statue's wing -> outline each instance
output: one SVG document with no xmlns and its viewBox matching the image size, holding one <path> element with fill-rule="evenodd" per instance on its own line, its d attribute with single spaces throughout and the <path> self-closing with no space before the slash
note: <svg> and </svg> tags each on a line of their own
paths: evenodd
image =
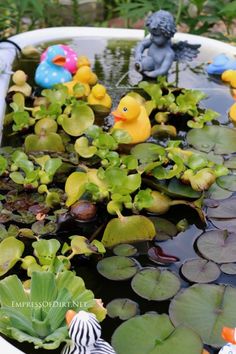
<svg viewBox="0 0 236 354">
<path fill-rule="evenodd" d="M 181 42 L 174 43 L 172 44 L 172 48 L 175 53 L 175 59 L 173 60 L 180 61 L 191 61 L 195 58 L 196 58 L 199 52 L 200 44 L 190 44 L 186 41 L 179 41 Z"/>
</svg>

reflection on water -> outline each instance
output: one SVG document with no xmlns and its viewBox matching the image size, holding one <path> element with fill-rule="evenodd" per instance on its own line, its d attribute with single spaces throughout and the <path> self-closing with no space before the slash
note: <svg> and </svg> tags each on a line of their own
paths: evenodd
<svg viewBox="0 0 236 354">
<path fill-rule="evenodd" d="M 99 77 L 99 81 L 107 87 L 109 94 L 112 96 L 114 108 L 122 96 L 129 90 L 138 90 L 137 86 L 138 82 L 142 80 L 142 76 L 134 70 L 134 62 L 133 55 L 136 42 L 131 40 L 107 40 L 103 39 L 99 40 L 94 38 L 82 39 L 77 38 L 66 42 L 69 45 L 80 55 L 87 55 L 91 61 L 93 69 Z M 220 113 L 220 122 L 223 124 L 229 124 L 227 114 L 228 109 L 233 104 L 233 99 L 230 95 L 229 88 L 225 85 L 216 77 L 209 77 L 204 70 L 204 66 L 209 59 L 205 50 L 199 56 L 197 61 L 189 63 L 174 63 L 170 71 L 168 80 L 181 87 L 197 89 L 204 91 L 208 96 L 202 103 L 203 107 L 210 108 Z M 114 298 L 121 297 L 127 297 L 140 303 L 141 313 L 148 311 L 156 311 L 160 313 L 168 312 L 169 301 L 159 302 L 147 301 L 137 296 L 132 290 L 130 284 L 130 280 L 121 282 L 116 282 L 107 280 L 98 274 L 96 270 L 96 265 L 92 263 L 86 263 L 81 265 L 76 269 L 77 273 L 83 277 L 87 287 L 93 290 L 97 298 L 103 298 L 105 305 Z M 183 262 L 187 259 L 193 258 L 197 256 L 194 246 L 195 241 L 202 231 L 193 225 L 186 231 L 181 233 L 173 239 L 166 241 L 161 244 L 164 252 L 178 256 L 181 260 L 168 268 L 177 273 L 180 273 L 180 268 Z M 30 85 L 34 85 L 33 79 L 38 60 L 33 60 L 23 59 L 15 63 L 15 68 L 20 68 L 28 73 Z M 109 340 L 114 330 L 122 321 L 107 318 L 103 323 L 104 335 Z M 24 344 L 16 345 L 20 347 L 28 354 L 38 353 L 39 354 L 45 354 L 45 351 L 38 350 L 34 351 L 31 347 Z M 236 285 L 234 277 L 226 275 L 222 275 L 217 281 L 219 282 Z M 138 258 L 143 266 L 154 266 L 144 254 Z M 189 283 L 182 279 L 182 287 L 189 286 Z M 186 215 L 179 215 L 180 219 L 186 217 Z M 50 353 L 60 353 L 58 350 Z M 49 45 L 48 42 L 45 47 Z"/>
</svg>

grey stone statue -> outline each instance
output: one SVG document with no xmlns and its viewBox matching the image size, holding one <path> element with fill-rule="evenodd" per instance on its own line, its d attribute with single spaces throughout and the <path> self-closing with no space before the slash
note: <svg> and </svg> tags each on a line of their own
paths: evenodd
<svg viewBox="0 0 236 354">
<path fill-rule="evenodd" d="M 190 61 L 198 55 L 200 45 L 192 45 L 184 41 L 173 44 L 171 40 L 176 31 L 176 27 L 173 16 L 167 11 L 160 10 L 147 17 L 146 26 L 150 34 L 150 36 L 139 43 L 136 49 L 135 56 L 135 67 L 139 72 L 148 77 L 153 78 L 163 75 L 167 75 L 168 71 L 175 60 L 188 60 Z"/>
</svg>

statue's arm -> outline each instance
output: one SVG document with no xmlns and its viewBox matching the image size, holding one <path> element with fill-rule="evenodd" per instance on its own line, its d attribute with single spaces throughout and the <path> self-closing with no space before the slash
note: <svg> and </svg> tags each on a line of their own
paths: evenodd
<svg viewBox="0 0 236 354">
<path fill-rule="evenodd" d="M 155 77 L 166 75 L 172 64 L 174 60 L 175 56 L 174 52 L 172 53 L 167 53 L 167 54 L 164 59 L 160 67 L 155 70 L 151 71 L 145 71 L 144 74 L 149 77 L 152 78 L 157 78 Z"/>
<path fill-rule="evenodd" d="M 145 39 L 139 43 L 140 44 L 136 47 L 135 54 L 135 61 L 140 61 L 142 56 L 143 51 L 147 48 L 150 47 L 150 46 L 152 43 L 150 39 L 150 38 L 146 39 Z"/>
</svg>

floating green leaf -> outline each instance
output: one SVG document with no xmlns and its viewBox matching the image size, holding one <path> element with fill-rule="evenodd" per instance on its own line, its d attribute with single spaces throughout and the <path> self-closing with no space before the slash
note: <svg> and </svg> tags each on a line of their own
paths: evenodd
<svg viewBox="0 0 236 354">
<path fill-rule="evenodd" d="M 0 243 L 0 276 L 2 276 L 8 272 L 16 263 L 19 260 L 23 253 L 24 249 L 24 244 L 22 241 L 18 240 L 14 237 L 9 237 L 5 239 Z"/>
<path fill-rule="evenodd" d="M 226 219 L 231 219 L 236 218 L 236 198 L 234 197 L 232 198 L 220 201 L 217 207 L 212 208 L 208 208 L 207 213 L 207 214 L 209 218 Z"/>
<path fill-rule="evenodd" d="M 89 143 L 87 138 L 85 137 L 79 137 L 75 142 L 74 147 L 76 152 L 81 156 L 85 158 L 89 158 L 93 156 L 97 150 L 98 149 L 94 146 L 89 146 Z"/>
<path fill-rule="evenodd" d="M 41 151 L 60 152 L 64 152 L 65 149 L 61 138 L 59 134 L 55 133 L 47 133 L 49 134 L 39 136 L 35 134 L 31 134 L 26 137 L 25 142 L 25 151 L 28 152 Z"/>
<path fill-rule="evenodd" d="M 174 347 L 174 354 L 201 354 L 203 345 L 198 335 L 194 331 L 189 328 L 181 326 L 176 328 L 173 326 L 169 318 L 166 314 L 145 314 L 145 315 L 133 317 L 119 326 L 115 331 L 112 337 L 112 344 L 117 354 L 169 354 L 173 352 Z"/>
<path fill-rule="evenodd" d="M 166 270 L 161 271 L 157 268 L 153 268 L 143 268 L 136 274 L 132 280 L 131 285 L 135 293 L 144 298 L 148 300 L 162 301 L 168 299 L 172 297 L 179 291 L 180 287 L 180 281 L 178 277 L 170 271 Z"/>
<path fill-rule="evenodd" d="M 236 233 L 229 232 L 226 230 L 211 230 L 213 231 L 208 231 L 204 233 L 199 237 L 197 241 L 197 245 L 198 249 L 204 258 L 211 260 L 217 263 L 225 263 L 236 262 Z"/>
<path fill-rule="evenodd" d="M 34 253 L 37 258 L 38 258 L 41 265 L 50 265 L 52 264 L 54 259 L 55 259 L 56 254 L 60 247 L 60 243 L 58 240 L 54 239 L 49 239 L 51 240 L 40 240 L 33 243 L 32 246 L 34 249 Z"/>
<path fill-rule="evenodd" d="M 63 116 L 62 125 L 62 127 L 66 133 L 72 136 L 79 136 L 83 134 L 89 126 L 91 126 L 94 122 L 94 114 L 92 109 L 85 104 L 79 103 L 81 104 L 76 104 L 72 109 L 71 116 Z"/>
<path fill-rule="evenodd" d="M 222 328 L 225 326 L 234 327 L 236 315 L 236 307 L 235 303 L 236 289 L 230 286 L 221 285 L 197 284 L 183 290 L 178 294 L 175 297 L 171 302 L 169 310 L 170 318 L 175 326 L 182 325 L 190 327 L 200 335 L 204 343 L 216 347 L 223 346 L 225 343 L 221 335 Z"/>
<path fill-rule="evenodd" d="M 133 256 L 137 253 L 137 249 L 132 245 L 128 244 L 121 244 L 114 247 L 113 252 L 115 255 L 120 256 L 127 256 L 125 257 Z"/>
<path fill-rule="evenodd" d="M 139 313 L 139 305 L 135 302 L 127 298 L 117 298 L 119 299 L 115 299 L 108 303 L 106 307 L 107 309 L 108 316 L 112 318 L 118 317 L 122 320 L 127 320 L 135 316 Z"/>
<path fill-rule="evenodd" d="M 217 178 L 216 182 L 218 185 L 220 187 L 229 191 L 234 192 L 236 191 L 236 175 L 228 175 L 226 176 L 222 176 L 218 178 Z"/>
<path fill-rule="evenodd" d="M 134 275 L 137 271 L 139 267 L 139 265 L 136 260 L 135 260 L 131 258 L 120 256 L 111 256 L 113 257 L 109 257 L 105 258 L 98 262 L 97 267 L 98 272 L 106 278 L 111 280 L 115 280 L 119 281 L 122 280 L 126 280 L 133 277 Z"/>
<path fill-rule="evenodd" d="M 156 233 L 155 228 L 153 224 L 147 217 L 139 215 L 130 216 L 119 218 L 115 218 L 110 221 L 107 225 L 103 235 L 102 242 L 105 247 L 112 247 L 118 244 L 148 240 L 152 240 Z"/>
<path fill-rule="evenodd" d="M 184 263 L 181 269 L 182 273 L 189 281 L 199 283 L 207 283 L 215 281 L 220 275 L 220 270 L 218 266 L 214 262 L 198 258 L 190 260 L 188 260 Z"/>
<path fill-rule="evenodd" d="M 224 273 L 231 275 L 236 275 L 236 263 L 225 263 L 227 264 L 222 264 L 220 267 L 221 271 Z"/>
<path fill-rule="evenodd" d="M 82 172 L 74 172 L 67 178 L 65 186 L 65 191 L 67 195 L 67 199 L 66 204 L 68 207 L 75 203 L 82 195 L 85 191 L 86 187 L 86 183 L 88 182 L 88 178 L 86 173 Z"/>
<path fill-rule="evenodd" d="M 201 129 L 193 129 L 188 132 L 187 136 L 187 140 L 190 145 L 194 146 L 195 149 L 205 152 L 209 152 L 213 150 L 215 154 L 227 154 L 232 153 L 236 151 L 236 130 L 220 126 L 211 126 L 206 126 Z"/>
<path fill-rule="evenodd" d="M 171 238 L 177 235 L 178 231 L 176 227 L 173 223 L 166 219 L 158 217 L 154 217 L 154 216 L 149 218 L 153 223 L 155 227 L 156 231 L 156 239 L 159 241 L 163 241 Z"/>
<path fill-rule="evenodd" d="M 160 156 L 165 156 L 165 149 L 162 147 L 156 144 L 150 143 L 140 143 L 131 149 L 131 154 L 137 158 L 141 163 L 145 163 L 152 162 L 158 160 Z"/>
</svg>

